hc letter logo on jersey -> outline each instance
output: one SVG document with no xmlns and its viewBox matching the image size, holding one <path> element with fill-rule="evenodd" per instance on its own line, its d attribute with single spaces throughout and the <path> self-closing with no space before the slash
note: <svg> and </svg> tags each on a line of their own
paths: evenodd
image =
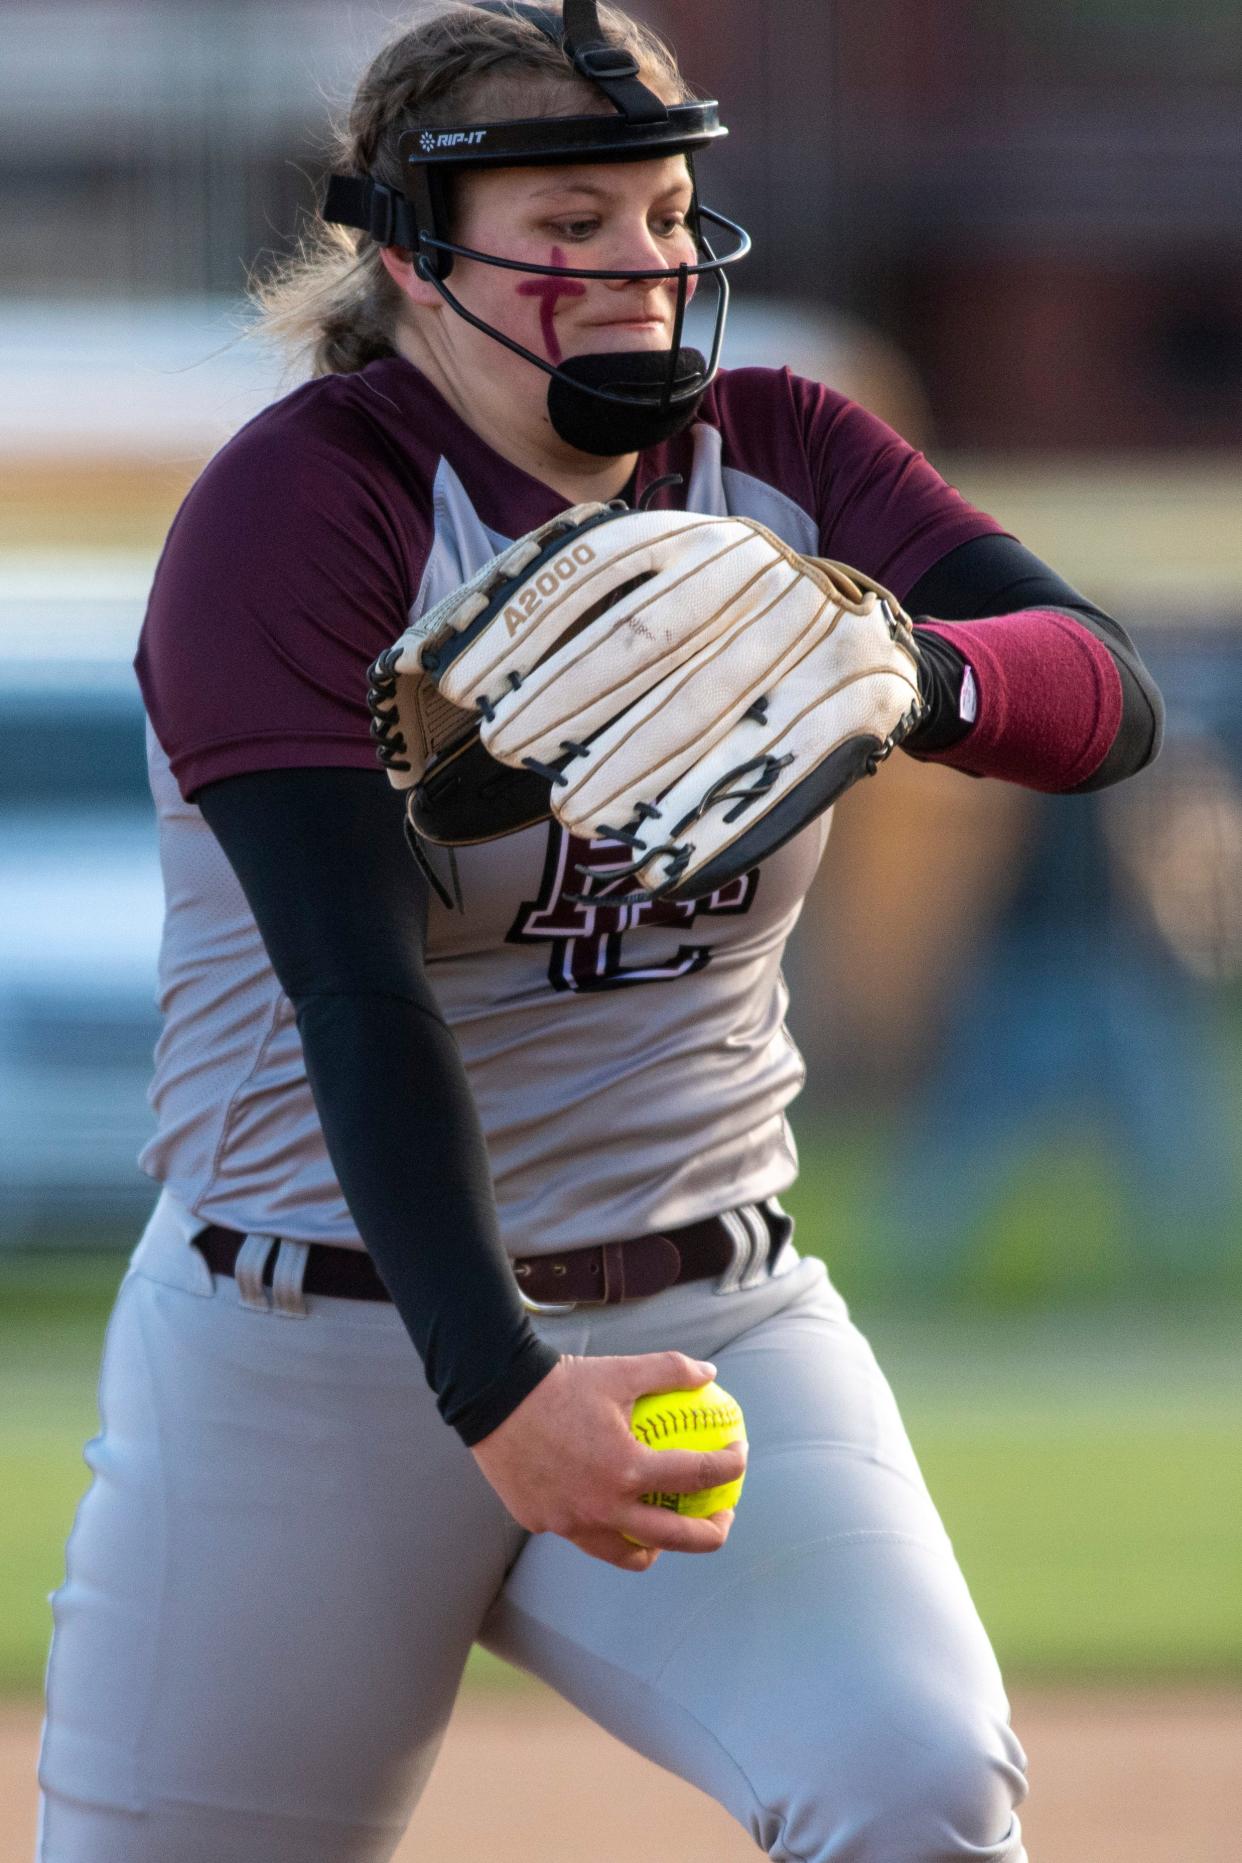
<svg viewBox="0 0 1242 1863">
<path fill-rule="evenodd" d="M 548 980 L 556 991 L 598 991 L 673 979 L 703 969 L 711 960 L 711 947 L 680 942 L 674 950 L 645 955 L 650 939 L 636 935 L 658 928 L 687 929 L 699 916 L 737 916 L 749 911 L 758 886 L 758 869 L 754 869 L 703 899 L 683 902 L 649 901 L 634 905 L 608 905 L 605 897 L 589 901 L 567 896 L 583 893 L 590 872 L 610 869 L 632 858 L 632 850 L 615 841 L 578 839 L 553 822 L 550 826 L 547 858 L 537 900 L 522 905 L 505 941 L 516 943 L 551 943 Z M 622 962 L 622 939 L 628 935 L 630 963 Z M 630 890 L 630 879 L 617 880 L 616 891 Z"/>
</svg>

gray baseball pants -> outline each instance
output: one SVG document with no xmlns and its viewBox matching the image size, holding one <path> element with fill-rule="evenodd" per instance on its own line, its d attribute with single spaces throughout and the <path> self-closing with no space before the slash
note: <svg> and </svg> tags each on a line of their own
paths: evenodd
<svg viewBox="0 0 1242 1863">
<path fill-rule="evenodd" d="M 280 1267 L 276 1301 L 210 1273 L 190 1241 L 196 1222 L 164 1196 L 133 1259 L 109 1326 L 101 1380 L 101 1433 L 87 1449 L 94 1480 L 79 1509 L 54 1610 L 38 1863 L 378 1863 L 392 1855 L 431 1769 L 474 1640 L 547 1682 L 615 1736 L 719 1799 L 769 1856 L 792 1863 L 1025 1863 L 1015 1807 L 1025 1794 L 1024 1768 L 995 1661 L 880 1370 L 819 1262 L 785 1250 L 774 1277 L 724 1294 L 709 1280 L 626 1305 L 537 1318 L 538 1331 L 564 1352 L 624 1354 L 671 1348 L 711 1360 L 746 1412 L 751 1454 L 745 1494 L 726 1548 L 699 1558 L 666 1553 L 647 1575 L 621 1574 L 550 1535 L 528 1536 L 511 1520 L 436 1407 L 394 1308 L 300 1295 L 296 1246 Z"/>
</svg>

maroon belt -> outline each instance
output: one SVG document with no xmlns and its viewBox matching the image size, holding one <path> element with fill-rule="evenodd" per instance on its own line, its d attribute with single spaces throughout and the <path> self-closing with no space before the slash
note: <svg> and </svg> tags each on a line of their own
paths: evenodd
<svg viewBox="0 0 1242 1863">
<path fill-rule="evenodd" d="M 793 1227 L 789 1219 L 776 1210 L 752 1204 L 744 1214 L 709 1218 L 682 1228 L 554 1254 L 517 1258 L 512 1265 L 524 1301 L 537 1306 L 576 1303 L 611 1304 L 660 1292 L 673 1285 L 723 1273 L 747 1253 L 751 1262 L 774 1259 Z M 377 1301 L 391 1298 L 368 1253 L 318 1242 L 309 1246 L 302 1287 L 307 1294 Z M 213 1224 L 192 1238 L 213 1273 L 231 1277 L 246 1237 Z M 272 1285 L 277 1249 L 272 1247 L 263 1274 L 264 1283 Z M 766 1230 L 767 1248 L 755 1249 L 755 1227 Z"/>
</svg>

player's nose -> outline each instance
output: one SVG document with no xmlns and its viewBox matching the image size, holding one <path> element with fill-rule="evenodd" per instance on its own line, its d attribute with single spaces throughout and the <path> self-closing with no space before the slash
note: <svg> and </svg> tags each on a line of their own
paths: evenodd
<svg viewBox="0 0 1242 1863">
<path fill-rule="evenodd" d="M 695 263 L 695 254 L 689 237 L 672 241 L 657 238 L 645 218 L 637 218 L 617 227 L 608 257 L 600 269 L 650 272 L 658 275 L 642 280 L 615 279 L 608 282 L 612 289 L 652 295 L 666 292 L 670 281 L 676 278 L 678 267 L 682 262 Z M 691 291 L 697 281 L 692 276 L 688 282 Z"/>
</svg>

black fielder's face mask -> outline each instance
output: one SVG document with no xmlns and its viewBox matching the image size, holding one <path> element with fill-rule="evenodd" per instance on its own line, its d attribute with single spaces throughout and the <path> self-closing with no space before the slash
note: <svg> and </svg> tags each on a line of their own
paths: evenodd
<svg viewBox="0 0 1242 1863">
<path fill-rule="evenodd" d="M 716 368 L 694 347 L 680 346 L 668 349 L 581 355 L 564 360 L 548 383 L 547 402 L 550 421 L 559 438 L 584 453 L 606 457 L 638 452 L 669 440 L 690 424 Z"/>
<path fill-rule="evenodd" d="M 403 192 L 368 176 L 332 176 L 322 212 L 331 221 L 363 228 L 380 243 L 410 249 L 421 277 L 431 283 L 456 314 L 549 376 L 547 403 L 551 426 L 562 440 L 584 453 L 608 457 L 642 450 L 672 437 L 689 425 L 718 366 L 730 296 L 724 269 L 747 255 L 751 241 L 741 226 L 700 205 L 695 186 L 688 219 L 695 241 L 696 262 L 663 269 L 616 271 L 524 263 L 459 245 L 448 238 L 450 177 L 461 169 L 647 159 L 684 153 L 693 183 L 693 153 L 724 134 L 714 102 L 668 105 L 639 81 L 637 64 L 628 53 L 603 41 L 594 0 L 565 0 L 563 17 L 548 7 L 484 0 L 483 10 L 526 17 L 563 48 L 572 65 L 602 91 L 615 110 L 582 117 L 550 117 L 475 125 L 412 128 L 400 140 Z M 467 310 L 448 282 L 455 257 L 540 277 L 574 280 L 677 280 L 674 322 L 670 348 L 580 354 L 552 363 Z M 714 287 L 716 298 L 708 354 L 682 343 L 686 312 L 695 285 Z M 718 257 L 704 231 L 704 223 L 727 234 L 732 247 Z"/>
</svg>

